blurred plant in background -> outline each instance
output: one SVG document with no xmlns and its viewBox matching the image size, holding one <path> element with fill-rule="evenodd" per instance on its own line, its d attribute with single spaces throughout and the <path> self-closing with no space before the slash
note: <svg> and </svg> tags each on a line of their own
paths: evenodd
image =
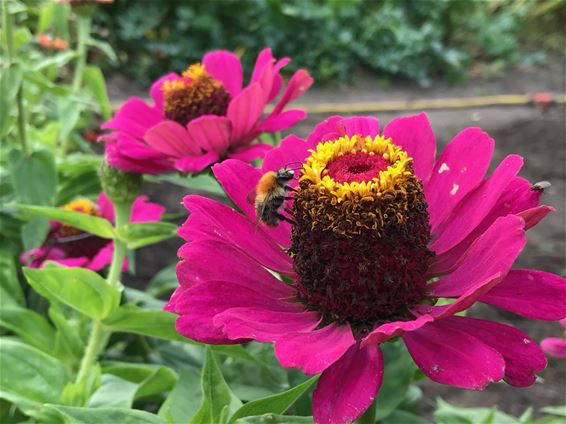
<svg viewBox="0 0 566 424">
<path fill-rule="evenodd" d="M 529 54 L 521 49 L 521 40 L 526 37 L 535 38 L 535 32 L 528 29 L 554 19 L 555 25 L 547 27 L 547 31 L 560 34 L 564 31 L 553 16 L 566 10 L 565 0 L 530 1 L 526 0 L 467 1 L 453 0 L 440 1 L 398 0 L 273 0 L 259 1 L 237 0 L 219 0 L 204 2 L 198 0 L 146 2 L 126 0 L 114 3 L 95 18 L 96 25 L 120 51 L 119 68 L 145 84 L 166 70 L 179 69 L 196 60 L 207 50 L 218 48 L 251 52 L 244 57 L 246 69 L 250 69 L 254 55 L 265 45 L 271 46 L 276 55 L 286 54 L 293 57 L 295 66 L 307 67 L 318 83 L 346 82 L 353 80 L 357 71 L 364 70 L 377 74 L 382 79 L 399 76 L 415 80 L 424 85 L 429 84 L 432 76 L 440 76 L 452 82 L 462 80 L 474 59 L 492 64 L 491 69 L 500 70 L 506 65 L 542 59 L 541 53 Z M 540 44 L 532 46 L 536 51 L 541 49 Z M 559 44 L 554 41 L 544 47 Z"/>
</svg>

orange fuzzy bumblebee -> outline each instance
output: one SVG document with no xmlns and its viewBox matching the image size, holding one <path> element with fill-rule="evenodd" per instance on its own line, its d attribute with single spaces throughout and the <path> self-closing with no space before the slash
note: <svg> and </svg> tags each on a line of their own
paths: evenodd
<svg viewBox="0 0 566 424">
<path fill-rule="evenodd" d="M 281 220 L 292 223 L 294 222 L 280 212 L 283 207 L 284 201 L 291 199 L 287 195 L 287 191 L 294 191 L 288 184 L 294 177 L 294 171 L 286 168 L 282 168 L 277 171 L 271 171 L 263 174 L 258 183 L 255 190 L 255 198 L 254 202 L 256 213 L 256 218 L 258 222 L 263 222 L 265 225 L 273 227 L 278 225 Z"/>
</svg>

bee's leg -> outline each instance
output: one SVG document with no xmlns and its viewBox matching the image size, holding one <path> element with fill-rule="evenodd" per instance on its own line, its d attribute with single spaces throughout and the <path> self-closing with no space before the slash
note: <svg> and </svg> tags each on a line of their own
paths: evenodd
<svg viewBox="0 0 566 424">
<path fill-rule="evenodd" d="M 284 186 L 284 188 L 286 191 L 297 192 L 297 190 L 292 187 L 287 185 L 288 186 Z"/>
<path fill-rule="evenodd" d="M 293 216 L 293 214 L 292 210 L 288 209 L 290 208 L 285 207 L 284 210 L 286 212 L 291 216 Z"/>
<path fill-rule="evenodd" d="M 283 198 L 286 200 L 294 200 L 294 196 L 287 196 Z"/>
<path fill-rule="evenodd" d="M 275 216 L 279 219 L 293 225 L 294 223 L 295 225 L 295 221 L 279 213 L 275 213 Z"/>
</svg>

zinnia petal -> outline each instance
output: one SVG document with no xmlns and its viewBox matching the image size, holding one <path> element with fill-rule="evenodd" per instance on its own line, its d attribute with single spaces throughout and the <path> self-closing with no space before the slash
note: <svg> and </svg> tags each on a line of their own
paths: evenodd
<svg viewBox="0 0 566 424">
<path fill-rule="evenodd" d="M 195 149 L 198 153 L 202 148 L 206 151 L 211 151 L 216 152 L 218 156 L 223 155 L 227 152 L 230 145 L 230 139 L 232 132 L 232 123 L 225 117 L 210 115 L 205 115 L 191 121 L 187 126 L 187 131 L 191 144 L 201 149 Z"/>
<path fill-rule="evenodd" d="M 200 154 L 200 150 L 191 140 L 187 131 L 183 126 L 173 121 L 163 121 L 152 127 L 144 134 L 144 139 L 147 144 L 157 151 L 175 158 L 181 158 L 185 156 L 194 156 Z"/>
<path fill-rule="evenodd" d="M 231 139 L 237 141 L 241 141 L 252 129 L 261 115 L 265 104 L 262 100 L 263 92 L 258 82 L 250 85 L 240 92 L 230 103 L 228 109 L 227 116 L 232 124 L 232 135 Z"/>
<path fill-rule="evenodd" d="M 222 83 L 231 96 L 234 97 L 238 95 L 241 90 L 243 79 L 243 72 L 240 60 L 236 55 L 231 52 L 223 50 L 217 50 L 205 54 L 203 58 L 203 63 L 207 72 Z"/>
</svg>

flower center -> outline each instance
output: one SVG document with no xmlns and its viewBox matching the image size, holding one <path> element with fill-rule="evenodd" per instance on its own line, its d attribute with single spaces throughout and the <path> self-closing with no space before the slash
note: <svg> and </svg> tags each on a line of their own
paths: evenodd
<svg viewBox="0 0 566 424">
<path fill-rule="evenodd" d="M 427 209 L 420 180 L 412 173 L 412 159 L 389 139 L 381 137 L 344 136 L 336 140 L 319 143 L 304 165 L 293 205 L 294 221 L 290 253 L 293 257 L 298 276 L 297 285 L 300 300 L 310 309 L 320 311 L 326 321 L 348 321 L 356 331 L 371 328 L 376 324 L 410 317 L 409 308 L 425 299 L 426 280 L 424 276 L 433 254 L 427 247 L 430 237 Z"/>
<path fill-rule="evenodd" d="M 189 66 L 182 75 L 182 79 L 167 81 L 163 84 L 164 98 L 164 114 L 167 119 L 174 120 L 182 125 L 186 125 L 192 120 L 201 116 L 209 114 L 221 116 L 226 115 L 229 102 L 230 102 L 230 96 L 221 83 L 215 79 L 205 70 L 204 65 L 199 63 Z"/>
</svg>

